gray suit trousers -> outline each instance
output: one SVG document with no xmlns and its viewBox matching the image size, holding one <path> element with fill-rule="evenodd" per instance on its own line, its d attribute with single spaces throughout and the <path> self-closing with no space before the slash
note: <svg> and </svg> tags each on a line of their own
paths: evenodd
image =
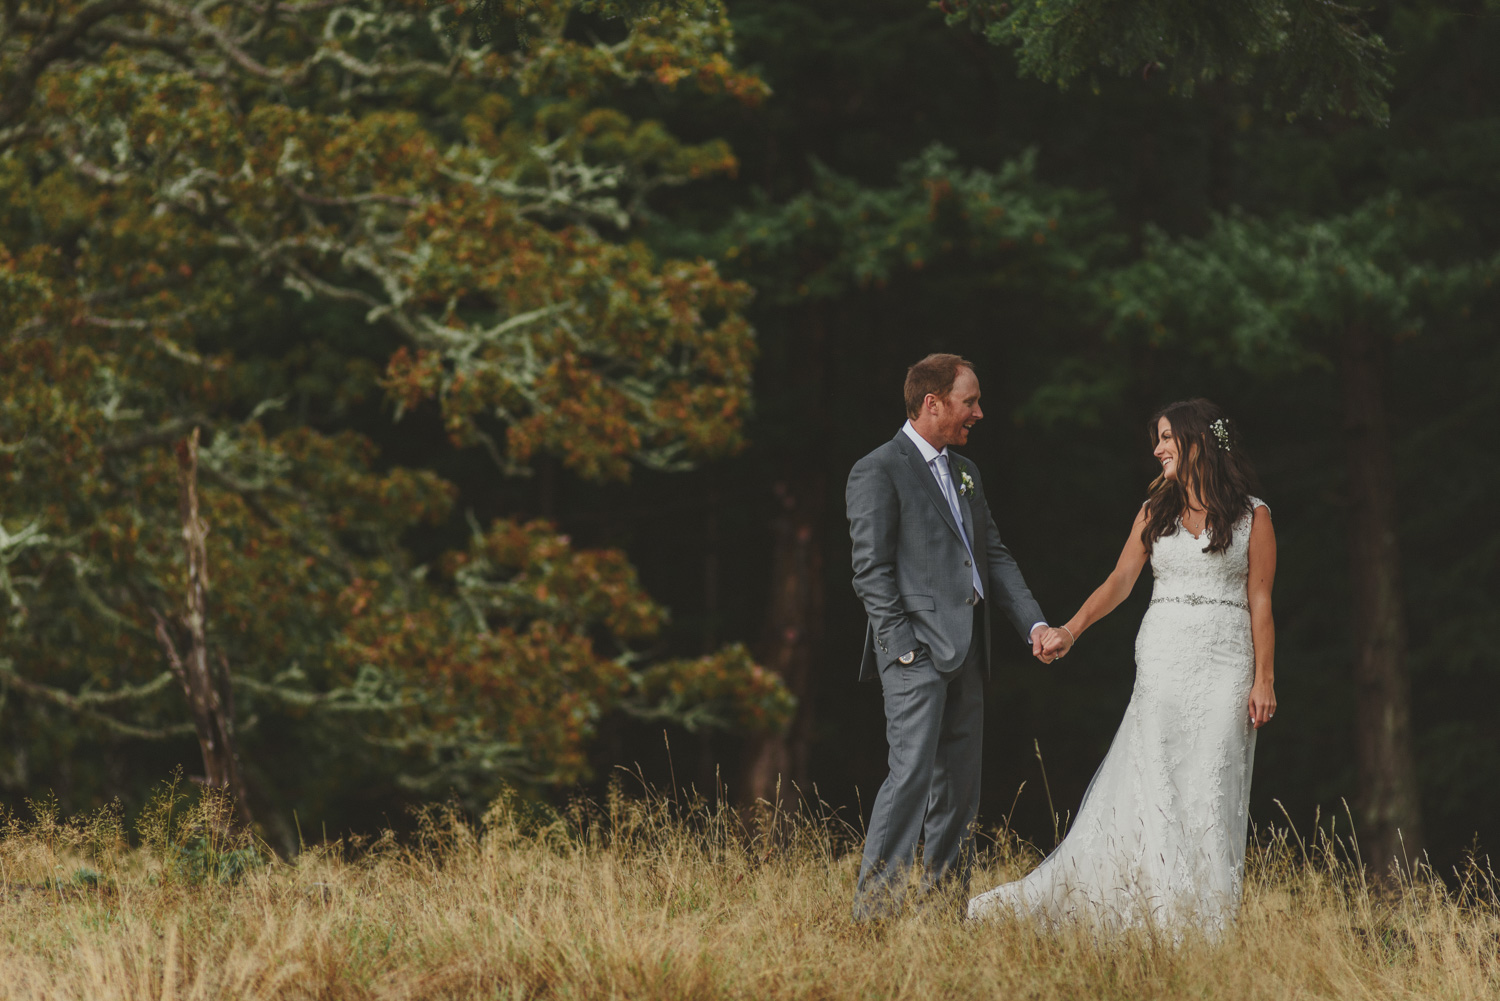
<svg viewBox="0 0 1500 1001">
<path fill-rule="evenodd" d="M 922 842 L 922 891 L 948 879 L 966 889 L 974 861 L 972 826 L 979 805 L 983 718 L 984 641 L 982 601 L 976 608 L 968 654 L 954 671 L 940 672 L 924 648 L 910 666 L 891 661 L 879 669 L 887 723 L 889 773 L 875 798 L 852 911 L 857 921 L 888 916 L 899 907 Z"/>
</svg>

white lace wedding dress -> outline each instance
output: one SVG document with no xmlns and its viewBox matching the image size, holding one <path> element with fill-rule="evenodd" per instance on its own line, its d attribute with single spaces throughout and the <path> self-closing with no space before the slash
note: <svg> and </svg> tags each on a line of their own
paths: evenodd
<svg viewBox="0 0 1500 1001">
<path fill-rule="evenodd" d="M 968 912 L 971 919 L 1011 914 L 1052 923 L 1079 919 L 1116 929 L 1149 923 L 1178 931 L 1193 927 L 1213 936 L 1235 917 L 1240 899 L 1247 830 L 1247 811 L 1256 733 L 1249 720 L 1248 698 L 1255 671 L 1247 594 L 1249 537 L 1254 509 L 1265 504 L 1252 498 L 1250 511 L 1234 526 L 1232 545 L 1222 554 L 1205 554 L 1206 537 L 1195 538 L 1182 528 L 1152 546 L 1153 596 L 1136 638 L 1136 682 L 1124 718 L 1062 844 L 1029 875 L 971 899 Z"/>
</svg>

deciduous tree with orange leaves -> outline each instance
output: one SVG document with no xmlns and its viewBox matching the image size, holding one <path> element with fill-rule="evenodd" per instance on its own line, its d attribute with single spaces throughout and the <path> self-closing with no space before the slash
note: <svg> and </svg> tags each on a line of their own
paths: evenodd
<svg viewBox="0 0 1500 1001">
<path fill-rule="evenodd" d="M 483 445 L 506 476 L 546 451 L 584 478 L 625 478 L 636 465 L 669 470 L 736 449 L 748 396 L 754 338 L 741 313 L 749 292 L 703 260 L 660 260 L 631 233 L 653 190 L 735 170 L 724 142 L 689 143 L 619 110 L 617 96 L 632 89 L 694 87 L 740 103 L 759 100 L 765 86 L 734 66 L 728 18 L 713 0 L 652 5 L 569 0 L 491 5 L 482 12 L 392 0 L 17 2 L 0 11 L 0 581 L 6 605 L 0 654 L 12 742 L 0 771 L 16 790 L 85 751 L 105 760 L 74 763 L 81 789 L 125 747 L 193 735 L 170 649 L 200 644 L 237 733 L 252 803 L 316 802 L 332 778 L 375 773 L 409 789 L 483 791 L 500 779 L 569 780 L 584 773 L 587 743 L 600 716 L 618 710 L 733 728 L 777 728 L 790 714 L 787 692 L 736 646 L 697 662 L 647 662 L 636 652 L 664 620 L 620 552 L 580 550 L 547 522 L 504 520 L 474 528 L 470 549 L 419 565 L 402 541 L 413 525 L 449 518 L 455 491 L 434 473 L 385 465 L 369 439 L 291 419 L 238 349 L 292 294 L 312 319 L 365 329 L 396 344 L 379 380 L 395 414 L 436 401 L 453 446 Z M 183 535 L 204 528 L 204 605 L 195 613 Z M 185 515 L 186 467 L 173 452 L 199 434 L 192 474 L 197 515 Z"/>
</svg>

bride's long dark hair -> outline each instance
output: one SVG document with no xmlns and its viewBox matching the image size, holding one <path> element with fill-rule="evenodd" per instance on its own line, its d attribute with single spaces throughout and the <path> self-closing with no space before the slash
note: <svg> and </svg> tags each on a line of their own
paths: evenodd
<svg viewBox="0 0 1500 1001">
<path fill-rule="evenodd" d="M 1206 526 L 1209 536 L 1204 553 L 1222 553 L 1232 544 L 1234 524 L 1246 513 L 1257 486 L 1257 476 L 1243 448 L 1236 424 L 1209 400 L 1200 398 L 1169 404 L 1151 418 L 1149 429 L 1153 451 L 1159 442 L 1159 420 L 1166 417 L 1178 446 L 1178 477 L 1174 480 L 1159 475 L 1150 486 L 1146 506 L 1146 524 L 1140 540 L 1149 551 L 1156 539 L 1176 533 L 1187 505 L 1187 485 L 1191 487 L 1206 509 Z"/>
</svg>

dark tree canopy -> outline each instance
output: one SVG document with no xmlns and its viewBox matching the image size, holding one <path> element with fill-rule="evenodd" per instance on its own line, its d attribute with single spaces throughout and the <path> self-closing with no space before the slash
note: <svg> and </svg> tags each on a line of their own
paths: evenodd
<svg viewBox="0 0 1500 1001">
<path fill-rule="evenodd" d="M 1224 4 L 1201 0 L 1146 0 L 1124 4 L 1113 0 L 935 0 L 952 24 L 966 24 L 992 43 L 1014 49 L 1020 73 L 1066 86 L 1085 76 L 1096 82 L 1099 69 L 1124 75 L 1159 76 L 1175 91 L 1190 97 L 1198 87 L 1219 80 L 1258 85 L 1266 108 L 1288 115 L 1347 115 L 1384 125 L 1390 116 L 1387 101 L 1392 72 L 1390 54 L 1382 37 L 1369 27 L 1363 7 L 1324 0 L 1257 0 Z"/>
<path fill-rule="evenodd" d="M 884 776 L 880 694 L 852 680 L 864 618 L 850 590 L 842 486 L 850 464 L 898 429 L 904 367 L 929 350 L 956 350 L 978 363 L 987 414 L 966 454 L 981 470 L 1001 529 L 1049 616 L 1066 616 L 1109 570 L 1152 473 L 1144 419 L 1166 401 L 1206 394 L 1237 418 L 1277 521 L 1278 718 L 1258 743 L 1252 814 L 1260 824 L 1352 811 L 1383 855 L 1393 829 L 1418 830 L 1440 863 L 1500 829 L 1490 790 L 1499 773 L 1495 519 L 1500 391 L 1494 263 L 1500 247 L 1500 26 L 1491 3 L 1380 5 L 821 0 L 288 4 L 83 0 L 0 6 L 0 786 L 11 804 L 51 787 L 70 810 L 139 792 L 182 762 L 196 773 L 202 730 L 158 632 L 157 614 L 185 667 L 197 653 L 237 741 L 256 822 L 370 828 L 417 798 L 484 799 L 501 779 L 559 799 L 622 768 L 738 798 L 815 795 L 853 815 Z M 1001 644 L 988 706 L 983 823 L 1006 821 L 1044 846 L 1054 827 L 1035 754 L 1040 745 L 1056 810 L 1077 803 L 1128 698 L 1142 588 L 1056 671 L 1038 671 L 1019 644 Z M 195 429 L 204 593 L 196 600 L 183 507 L 186 445 Z"/>
</svg>

